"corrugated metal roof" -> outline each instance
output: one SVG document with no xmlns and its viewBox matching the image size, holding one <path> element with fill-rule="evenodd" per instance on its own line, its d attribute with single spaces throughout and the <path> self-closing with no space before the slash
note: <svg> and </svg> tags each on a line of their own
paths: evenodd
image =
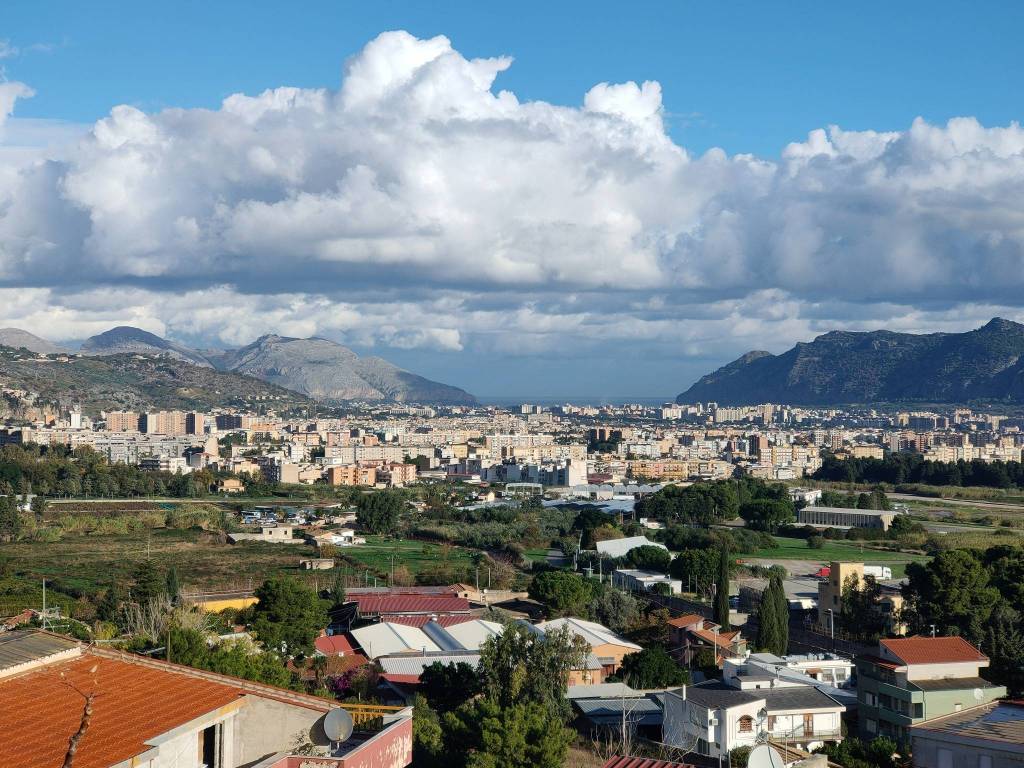
<svg viewBox="0 0 1024 768">
<path fill-rule="evenodd" d="M 423 614 L 468 613 L 470 609 L 469 601 L 460 597 L 431 595 L 350 595 L 351 599 L 358 604 L 359 614 Z"/>
<path fill-rule="evenodd" d="M 568 685 L 567 698 L 572 699 L 586 699 L 605 698 L 617 696 L 621 696 L 632 697 L 636 695 L 636 691 L 624 683 L 603 683 L 591 685 Z"/>
<path fill-rule="evenodd" d="M 596 548 L 599 553 L 605 555 L 612 557 L 623 557 L 635 548 L 643 546 L 654 546 L 663 549 L 667 551 L 667 547 L 663 544 L 657 542 L 651 541 L 644 536 L 635 536 L 618 539 L 614 539 L 602 541 L 596 543 Z"/>
<path fill-rule="evenodd" d="M 642 650 L 641 646 L 627 640 L 600 624 L 572 617 L 567 617 L 541 623 L 535 626 L 544 632 L 564 627 L 568 628 L 573 634 L 583 638 L 592 647 L 610 644 L 638 651 Z"/>
<path fill-rule="evenodd" d="M 614 756 L 605 763 L 602 768 L 694 768 L 689 764 L 665 761 L 646 758 Z"/>
<path fill-rule="evenodd" d="M 26 664 L 77 648 L 79 644 L 77 641 L 38 630 L 27 629 L 25 630 L 16 630 L 0 634 L 0 671 Z"/>
<path fill-rule="evenodd" d="M 419 628 L 390 623 L 382 623 L 351 630 L 351 635 L 369 658 L 374 659 L 383 656 L 414 651 L 438 651 L 443 650 Z"/>
<path fill-rule="evenodd" d="M 377 662 L 385 674 L 392 675 L 414 675 L 418 678 L 425 668 L 435 663 L 439 663 L 443 665 L 465 663 L 475 668 L 479 664 L 480 655 L 475 653 L 459 654 L 435 654 L 422 655 L 390 656 L 378 658 Z"/>
</svg>

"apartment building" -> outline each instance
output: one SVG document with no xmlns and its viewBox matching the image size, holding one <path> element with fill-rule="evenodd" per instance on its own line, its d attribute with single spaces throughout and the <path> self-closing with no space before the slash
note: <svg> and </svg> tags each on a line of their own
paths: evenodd
<svg viewBox="0 0 1024 768">
<path fill-rule="evenodd" d="M 336 465 L 327 467 L 325 471 L 325 477 L 328 484 L 335 486 L 374 486 L 377 481 L 377 470 L 373 467 L 364 467 L 353 464 L 347 465 Z"/>
<path fill-rule="evenodd" d="M 136 432 L 140 431 L 140 418 L 138 413 L 131 411 L 112 411 L 103 413 L 107 432 Z"/>
<path fill-rule="evenodd" d="M 878 655 L 857 657 L 859 724 L 861 738 L 868 740 L 883 735 L 905 745 L 910 743 L 912 727 L 994 701 L 1006 695 L 1006 688 L 989 682 L 980 676 L 980 672 L 989 665 L 989 659 L 962 637 L 915 637 L 879 640 Z"/>
<path fill-rule="evenodd" d="M 818 627 L 820 632 L 831 633 L 843 610 L 843 592 L 850 580 L 855 578 L 860 589 L 865 583 L 865 563 L 841 562 L 835 561 L 830 564 L 828 577 L 818 584 Z M 906 627 L 901 618 L 904 601 L 899 588 L 883 588 L 876 607 L 885 620 L 885 629 L 890 634 L 903 635 L 906 631 Z"/>
</svg>

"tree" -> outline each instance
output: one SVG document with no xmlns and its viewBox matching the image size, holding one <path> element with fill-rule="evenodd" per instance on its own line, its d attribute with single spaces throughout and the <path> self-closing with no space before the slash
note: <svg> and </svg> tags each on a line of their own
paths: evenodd
<svg viewBox="0 0 1024 768">
<path fill-rule="evenodd" d="M 689 673 L 675 661 L 663 647 L 655 646 L 624 656 L 618 675 L 628 684 L 634 688 L 642 689 L 661 688 L 689 683 Z"/>
<path fill-rule="evenodd" d="M 692 586 L 693 591 L 698 592 L 708 588 L 716 581 L 719 555 L 714 548 L 703 548 L 701 549 L 684 549 L 672 561 L 669 571 L 671 576 L 682 581 L 684 589 L 688 589 Z"/>
<path fill-rule="evenodd" d="M 439 768 L 447 763 L 444 760 L 444 734 L 438 713 L 431 708 L 425 697 L 417 693 L 413 699 L 413 753 L 415 765 L 427 768 Z"/>
<path fill-rule="evenodd" d="M 468 704 L 456 712 L 446 716 L 446 725 L 450 735 L 446 742 L 458 744 L 459 752 L 463 753 L 466 768 L 561 768 L 564 764 L 568 749 L 575 737 L 574 731 L 565 727 L 561 719 L 552 717 L 548 709 L 536 702 L 529 701 L 502 707 L 492 699 L 481 699 Z M 458 764 L 456 755 L 452 762 Z"/>
<path fill-rule="evenodd" d="M 172 565 L 168 570 L 166 576 L 166 593 L 173 603 L 177 602 L 181 592 L 181 588 L 178 573 L 176 567 Z"/>
<path fill-rule="evenodd" d="M 770 596 L 771 582 L 762 594 L 757 613 L 758 623 L 758 629 L 756 641 L 756 646 L 759 651 L 773 653 L 780 643 L 780 617 L 778 616 L 776 603 Z"/>
<path fill-rule="evenodd" d="M 442 714 L 454 710 L 478 694 L 480 690 L 480 681 L 475 667 L 463 662 L 444 664 L 435 661 L 432 665 L 426 666 L 421 674 L 419 690 L 434 711 Z"/>
<path fill-rule="evenodd" d="M 627 559 L 635 568 L 663 573 L 667 572 L 672 558 L 667 549 L 653 545 L 644 545 L 631 549 L 627 555 Z"/>
<path fill-rule="evenodd" d="M 332 609 L 342 606 L 347 601 L 347 595 L 345 581 L 345 574 L 341 568 L 336 567 L 333 582 L 330 591 L 330 599 L 332 603 Z"/>
<path fill-rule="evenodd" d="M 562 717 L 568 717 L 569 711 L 565 698 L 570 670 L 581 668 L 591 648 L 584 639 L 573 634 L 566 628 L 550 630 L 540 635 L 517 624 L 507 626 L 502 634 L 488 639 L 481 648 L 481 656 L 478 668 L 483 694 L 505 708 L 523 701 L 537 702 Z"/>
<path fill-rule="evenodd" d="M 729 591 L 730 587 L 729 570 L 729 557 L 727 549 L 723 546 L 719 551 L 719 565 L 717 577 L 714 607 L 714 621 L 724 630 L 730 630 L 729 615 Z"/>
<path fill-rule="evenodd" d="M 312 652 L 313 642 L 327 623 L 328 619 L 325 605 L 313 590 L 292 579 L 276 578 L 264 582 L 255 592 L 258 602 L 255 606 L 252 628 L 266 647 L 291 655 Z"/>
<path fill-rule="evenodd" d="M 550 616 L 579 615 L 584 614 L 592 595 L 592 589 L 589 582 L 577 574 L 560 571 L 549 571 L 540 574 L 531 582 L 528 591 L 530 597 L 546 605 Z"/>
<path fill-rule="evenodd" d="M 794 516 L 794 508 L 792 502 L 786 501 L 763 499 L 757 499 L 745 503 L 740 507 L 739 514 L 746 522 L 747 526 L 755 530 L 774 532 L 781 525 L 791 522 Z"/>
<path fill-rule="evenodd" d="M 397 526 L 401 513 L 405 507 L 404 497 L 400 491 L 382 491 L 360 496 L 357 502 L 356 520 L 360 527 L 374 534 L 391 533 Z"/>
<path fill-rule="evenodd" d="M 636 622 L 640 615 L 640 607 L 636 598 L 630 593 L 610 587 L 604 587 L 590 604 L 590 615 L 598 622 L 616 632 L 624 632 Z"/>
<path fill-rule="evenodd" d="M 983 638 L 983 630 L 999 597 L 999 590 L 989 585 L 990 575 L 975 552 L 966 550 L 949 550 L 938 554 L 928 564 L 910 563 L 905 570 L 909 581 L 904 588 L 904 596 L 910 604 L 909 616 L 913 630 L 924 631 L 934 623 L 941 634 L 959 633 L 978 645 Z"/>
<path fill-rule="evenodd" d="M 17 504 L 9 495 L 5 497 L 0 497 L 0 538 L 9 541 L 14 541 L 20 536 L 22 528 L 22 523 Z"/>
<path fill-rule="evenodd" d="M 135 603 L 144 604 L 166 594 L 166 578 L 151 560 L 147 559 L 142 561 L 136 566 L 133 576 L 134 585 L 132 589 L 132 598 Z"/>
<path fill-rule="evenodd" d="M 825 541 L 823 536 L 818 535 L 812 535 L 807 538 L 807 546 L 812 549 L 823 549 Z"/>
</svg>

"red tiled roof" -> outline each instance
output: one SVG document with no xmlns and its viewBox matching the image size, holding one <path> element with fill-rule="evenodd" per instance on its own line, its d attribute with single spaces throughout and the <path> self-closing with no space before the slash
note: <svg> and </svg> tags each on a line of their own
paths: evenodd
<svg viewBox="0 0 1024 768">
<path fill-rule="evenodd" d="M 419 614 L 466 612 L 470 610 L 469 602 L 463 598 L 448 596 L 424 595 L 350 595 L 351 599 L 358 603 L 358 610 L 360 614 Z"/>
<path fill-rule="evenodd" d="M 607 761 L 602 768 L 694 768 L 689 764 L 679 763 L 646 758 L 614 756 Z"/>
<path fill-rule="evenodd" d="M 684 628 L 688 626 L 695 625 L 702 627 L 705 620 L 704 617 L 694 614 L 689 614 L 671 619 L 667 622 L 669 625 L 679 628 Z"/>
<path fill-rule="evenodd" d="M 315 639 L 314 644 L 317 651 L 327 656 L 344 655 L 351 655 L 355 653 L 355 649 L 348 637 L 342 634 L 338 634 L 330 636 L 322 636 Z"/>
<path fill-rule="evenodd" d="M 382 678 L 394 684 L 417 685 L 420 683 L 420 678 L 418 675 L 410 674 L 390 674 L 386 673 L 381 675 Z"/>
<path fill-rule="evenodd" d="M 87 731 L 81 740 L 74 761 L 75 768 L 105 768 L 149 750 L 146 741 L 203 715 L 239 700 L 244 691 L 233 685 L 176 675 L 107 658 L 87 654 L 64 663 L 52 664 L 0 683 L 0 720 L 3 732 L 0 742 L 0 765 L 57 768 L 62 765 L 71 736 L 78 730 L 85 705 L 83 694 L 94 693 L 93 714 Z"/>
<path fill-rule="evenodd" d="M 906 664 L 946 663 L 988 661 L 987 657 L 962 637 L 916 637 L 884 639 L 879 643 L 901 661 Z"/>
</svg>

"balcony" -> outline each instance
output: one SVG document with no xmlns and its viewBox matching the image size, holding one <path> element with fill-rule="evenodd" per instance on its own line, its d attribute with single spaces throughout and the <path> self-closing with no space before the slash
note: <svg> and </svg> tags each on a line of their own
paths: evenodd
<svg viewBox="0 0 1024 768">
<path fill-rule="evenodd" d="M 364 719 L 364 726 L 357 725 L 357 730 L 350 739 L 342 744 L 330 756 L 309 756 L 277 753 L 256 764 L 251 768 L 359 768 L 370 765 L 407 766 L 412 763 L 412 708 L 404 708 L 401 712 L 377 713 Z M 353 712 L 353 719 L 357 721 L 358 715 Z M 379 724 L 380 730 L 373 730 Z M 352 705 L 344 705 L 347 710 Z M 376 709 L 395 709 L 377 707 Z"/>
<path fill-rule="evenodd" d="M 788 741 L 794 742 L 809 741 L 828 741 L 839 740 L 843 737 L 841 729 L 835 728 L 827 729 L 823 728 L 819 729 L 806 729 L 799 727 L 791 732 L 775 731 L 768 732 L 768 737 L 773 741 L 783 742 Z"/>
</svg>

